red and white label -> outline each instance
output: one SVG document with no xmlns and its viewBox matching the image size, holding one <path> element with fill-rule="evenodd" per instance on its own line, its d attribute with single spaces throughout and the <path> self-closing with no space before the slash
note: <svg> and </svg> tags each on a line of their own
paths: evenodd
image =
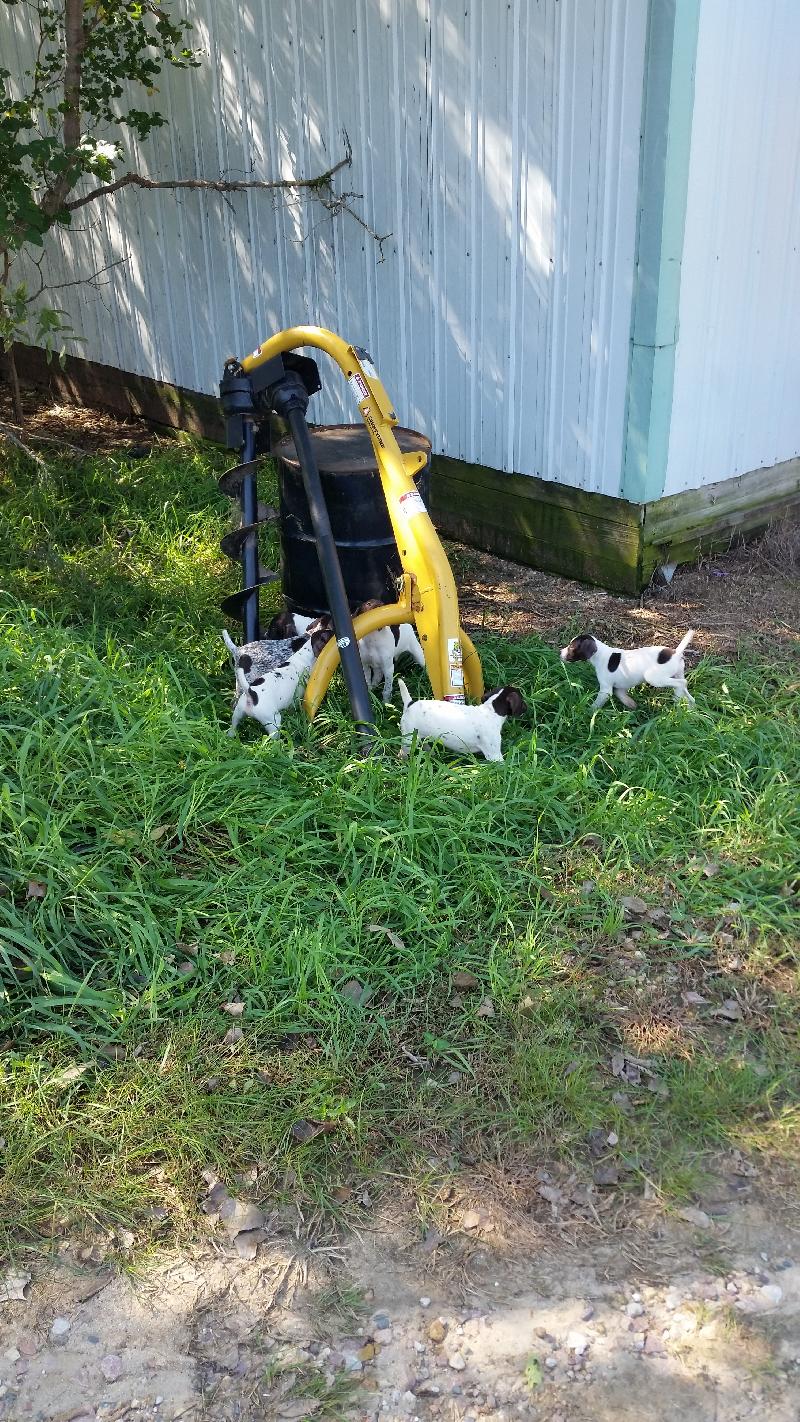
<svg viewBox="0 0 800 1422">
<path fill-rule="evenodd" d="M 370 398 L 369 388 L 363 378 L 358 372 L 354 372 L 349 378 L 348 382 L 353 392 L 356 399 L 359 404 Z"/>
<path fill-rule="evenodd" d="M 404 518 L 408 520 L 421 513 L 427 512 L 423 500 L 417 491 L 413 490 L 401 495 L 398 500 L 398 507 L 401 514 Z"/>
</svg>

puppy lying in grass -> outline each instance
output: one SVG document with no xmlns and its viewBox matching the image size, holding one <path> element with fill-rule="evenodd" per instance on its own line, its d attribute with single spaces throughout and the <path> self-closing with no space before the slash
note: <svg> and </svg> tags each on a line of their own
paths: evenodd
<svg viewBox="0 0 800 1422">
<path fill-rule="evenodd" d="M 233 737 L 243 716 L 250 716 L 262 725 L 270 737 L 276 737 L 280 728 L 282 712 L 293 704 L 306 680 L 316 658 L 332 634 L 327 628 L 319 629 L 316 623 L 311 623 L 309 636 L 296 639 L 294 649 L 288 659 L 278 666 L 250 679 L 255 668 L 249 652 L 239 649 L 236 661 L 236 679 L 239 696 L 235 706 L 228 735 Z"/>
<path fill-rule="evenodd" d="M 635 709 L 636 704 L 627 693 L 632 688 L 643 682 L 658 688 L 672 688 L 676 699 L 694 703 L 687 686 L 683 653 L 695 633 L 690 629 L 674 651 L 657 645 L 627 651 L 611 647 L 589 634 L 581 634 L 560 651 L 561 662 L 589 661 L 593 667 L 599 684 L 599 691 L 591 709 L 597 709 L 604 705 L 613 694 L 627 709 Z"/>
<path fill-rule="evenodd" d="M 397 679 L 403 703 L 403 710 L 400 724 L 402 741 L 401 756 L 406 759 L 415 733 L 420 740 L 441 742 L 447 748 L 458 752 L 481 753 L 487 761 L 502 762 L 501 733 L 507 717 L 523 715 L 527 708 L 520 692 L 514 687 L 506 687 L 487 693 L 479 706 L 469 706 L 437 700 L 413 700 L 402 678 Z"/>
</svg>

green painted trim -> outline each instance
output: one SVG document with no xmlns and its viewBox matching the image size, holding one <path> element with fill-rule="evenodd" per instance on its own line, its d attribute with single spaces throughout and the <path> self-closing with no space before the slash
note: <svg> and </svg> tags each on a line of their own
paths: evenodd
<svg viewBox="0 0 800 1422">
<path fill-rule="evenodd" d="M 664 487 L 669 443 L 678 324 L 681 270 L 686 213 L 700 0 L 650 0 L 644 77 L 636 266 L 632 310 L 631 341 L 621 492 L 625 499 L 641 503 L 660 497 Z"/>
</svg>

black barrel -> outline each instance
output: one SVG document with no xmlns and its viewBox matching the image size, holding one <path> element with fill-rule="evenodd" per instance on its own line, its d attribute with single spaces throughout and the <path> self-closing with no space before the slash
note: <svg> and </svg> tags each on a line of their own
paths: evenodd
<svg viewBox="0 0 800 1422">
<path fill-rule="evenodd" d="M 396 581 L 402 570 L 369 434 L 363 425 L 317 427 L 310 432 L 348 598 L 352 607 L 372 599 L 392 603 L 396 597 Z M 328 608 L 305 491 L 293 441 L 288 436 L 272 447 L 279 471 L 281 561 L 282 583 L 287 609 L 307 615 L 318 615 Z M 424 451 L 427 461 L 413 480 L 427 507 L 429 503 L 431 443 L 423 434 L 396 426 L 394 433 L 402 452 Z"/>
</svg>

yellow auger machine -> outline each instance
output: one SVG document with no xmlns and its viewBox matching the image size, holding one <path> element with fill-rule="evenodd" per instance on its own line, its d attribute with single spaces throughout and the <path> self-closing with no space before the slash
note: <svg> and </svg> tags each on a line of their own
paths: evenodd
<svg viewBox="0 0 800 1422">
<path fill-rule="evenodd" d="M 286 421 L 291 432 L 308 503 L 323 581 L 337 636 L 326 645 L 313 668 L 303 701 L 309 718 L 315 715 L 340 660 L 355 721 L 366 736 L 374 729 L 370 700 L 357 647 L 358 639 L 379 628 L 414 623 L 421 644 L 434 698 L 463 703 L 466 694 L 479 701 L 484 691 L 479 657 L 459 622 L 457 592 L 448 560 L 413 478 L 427 459 L 422 451 L 401 452 L 392 428 L 398 423 L 394 407 L 366 351 L 319 327 L 295 327 L 276 334 L 245 358 L 228 360 L 219 390 L 227 422 L 228 444 L 241 448 L 241 463 L 221 477 L 220 486 L 227 494 L 239 493 L 243 526 L 223 541 L 226 553 L 242 559 L 243 590 L 227 599 L 223 609 L 243 620 L 245 642 L 258 638 L 258 587 L 273 577 L 258 567 L 256 476 L 259 457 L 269 452 L 269 420 L 272 413 Z M 315 360 L 295 354 L 298 347 L 310 347 L 325 351 L 339 366 L 349 384 L 370 439 L 402 568 L 398 600 L 352 618 L 306 418 L 309 397 L 322 388 Z"/>
</svg>

